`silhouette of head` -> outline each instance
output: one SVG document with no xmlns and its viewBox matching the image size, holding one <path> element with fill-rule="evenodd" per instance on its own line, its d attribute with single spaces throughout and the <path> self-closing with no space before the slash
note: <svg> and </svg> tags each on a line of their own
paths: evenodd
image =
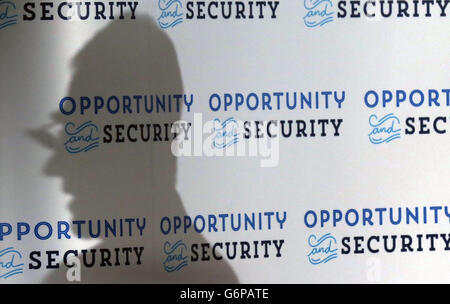
<svg viewBox="0 0 450 304">
<path fill-rule="evenodd" d="M 52 125 L 58 125 L 61 130 L 58 137 L 51 139 L 43 134 L 43 130 L 34 131 L 33 136 L 52 149 L 53 153 L 45 168 L 46 175 L 63 177 L 64 191 L 74 196 L 70 208 L 75 218 L 102 218 L 106 207 L 112 215 L 129 211 L 133 213 L 150 213 L 152 199 L 158 196 L 155 192 L 174 191 L 176 168 L 176 160 L 172 155 L 170 149 L 170 141 L 156 141 L 152 135 L 146 143 L 139 136 L 141 128 L 131 130 L 133 134 L 132 138 L 139 138 L 137 142 L 131 142 L 127 139 L 118 143 L 116 125 L 124 125 L 125 128 L 118 137 L 122 138 L 130 124 L 144 125 L 145 134 L 154 132 L 153 124 L 171 123 L 180 119 L 182 108 L 177 109 L 173 108 L 171 112 L 156 112 L 156 105 L 153 113 L 147 113 L 144 109 L 143 98 L 140 102 L 140 114 L 135 113 L 136 107 L 132 108 L 133 113 L 124 113 L 122 105 L 115 115 L 106 110 L 106 99 L 111 96 L 117 96 L 119 101 L 123 101 L 122 96 L 147 95 L 150 103 L 150 96 L 176 94 L 182 94 L 183 89 L 180 72 L 174 47 L 170 40 L 154 23 L 149 17 L 141 16 L 136 20 L 113 22 L 94 36 L 77 55 L 73 61 L 73 75 L 67 95 L 75 100 L 77 108 L 73 114 L 66 115 L 59 111 L 52 114 Z M 65 128 L 67 123 L 72 123 L 75 128 L 89 121 L 96 125 L 100 135 L 99 147 L 83 152 L 71 154 L 66 149 L 65 144 L 68 138 Z M 94 96 L 101 96 L 105 102 L 104 107 L 96 114 L 94 108 Z M 81 97 L 88 97 L 92 105 L 81 115 L 80 102 Z M 103 129 L 105 125 L 111 126 L 108 132 L 111 136 L 112 143 L 103 143 Z"/>
</svg>

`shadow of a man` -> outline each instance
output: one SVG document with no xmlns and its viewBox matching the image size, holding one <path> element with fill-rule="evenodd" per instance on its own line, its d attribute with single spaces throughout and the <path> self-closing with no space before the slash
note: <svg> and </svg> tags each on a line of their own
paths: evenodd
<svg viewBox="0 0 450 304">
<path fill-rule="evenodd" d="M 62 177 L 64 191 L 72 195 L 69 207 L 74 220 L 96 220 L 134 218 L 147 218 L 143 238 L 135 231 L 134 238 L 127 237 L 103 238 L 98 246 L 93 249 L 98 251 L 103 248 L 144 247 L 141 265 L 125 265 L 101 267 L 97 265 L 91 268 L 81 266 L 81 283 L 118 283 L 122 282 L 169 283 L 237 283 L 237 277 L 225 260 L 190 264 L 177 272 L 169 273 L 162 266 L 167 256 L 164 250 L 167 241 L 173 244 L 180 240 L 187 244 L 208 242 L 201 234 L 188 234 L 165 238 L 160 231 L 160 219 L 165 216 L 185 216 L 186 212 L 175 188 L 177 163 L 171 152 L 171 141 L 161 141 L 151 136 L 148 141 L 122 142 L 103 143 L 101 135 L 99 145 L 87 152 L 69 153 L 65 146 L 67 139 L 64 127 L 69 120 L 76 127 L 92 120 L 101 131 L 105 125 L 151 125 L 149 131 L 153 132 L 152 125 L 179 121 L 183 107 L 157 112 L 147 113 L 142 102 L 139 114 L 122 113 L 112 114 L 106 111 L 97 113 L 91 109 L 82 114 L 78 111 L 69 116 L 56 111 L 52 116 L 52 124 L 63 127 L 58 136 L 52 139 L 43 129 L 31 131 L 32 137 L 52 150 L 52 155 L 45 167 L 44 175 Z M 183 94 L 183 86 L 175 49 L 167 35 L 159 29 L 153 20 L 145 16 L 138 16 L 137 20 L 113 21 L 90 40 L 75 57 L 73 64 L 74 72 L 67 95 L 78 101 L 83 96 L 103 96 Z M 59 270 L 53 271 L 46 283 L 65 283 L 67 269 L 62 262 Z"/>
</svg>

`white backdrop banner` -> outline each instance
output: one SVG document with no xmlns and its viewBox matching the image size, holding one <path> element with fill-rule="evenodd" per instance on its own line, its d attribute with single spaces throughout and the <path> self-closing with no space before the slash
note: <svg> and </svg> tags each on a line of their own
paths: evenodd
<svg viewBox="0 0 450 304">
<path fill-rule="evenodd" d="M 450 0 L 339 1 L 335 0 L 231 1 L 161 0 L 116 1 L 0 0 L 0 283 L 8 283 L 400 283 L 450 283 Z"/>
</svg>

